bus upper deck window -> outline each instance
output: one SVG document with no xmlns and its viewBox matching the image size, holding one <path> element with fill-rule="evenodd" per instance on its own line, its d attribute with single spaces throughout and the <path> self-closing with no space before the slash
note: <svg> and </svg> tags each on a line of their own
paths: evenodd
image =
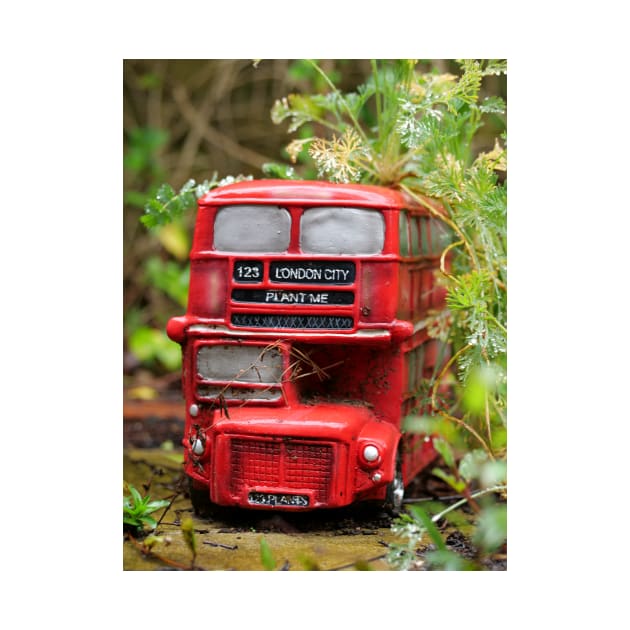
<svg viewBox="0 0 630 630">
<path fill-rule="evenodd" d="M 305 210 L 301 218 L 300 235 L 300 245 L 303 252 L 313 254 L 348 255 L 374 255 L 382 252 L 385 239 L 385 224 L 383 215 L 379 211 L 356 208 L 340 207 L 316 207 Z"/>
<path fill-rule="evenodd" d="M 241 252 L 280 253 L 286 251 L 289 245 L 291 232 L 291 220 L 289 212 L 285 209 L 276 206 L 236 205 L 220 208 L 216 217 L 214 229 L 214 248 L 219 251 L 228 252 Z"/>
</svg>

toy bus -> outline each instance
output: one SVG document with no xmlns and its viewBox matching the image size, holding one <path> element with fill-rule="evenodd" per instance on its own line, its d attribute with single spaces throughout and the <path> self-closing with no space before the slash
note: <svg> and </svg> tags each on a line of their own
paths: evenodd
<svg viewBox="0 0 630 630">
<path fill-rule="evenodd" d="M 188 308 L 186 314 L 169 320 L 166 333 L 183 348 L 182 384 L 185 401 L 184 467 L 195 511 L 202 512 L 214 505 L 255 509 L 299 511 L 340 507 L 363 501 L 376 501 L 394 511 L 400 510 L 407 484 L 437 456 L 431 436 L 405 432 L 401 425 L 406 415 L 422 410 L 421 382 L 439 371 L 449 358 L 447 346 L 428 334 L 429 317 L 445 312 L 445 290 L 434 281 L 449 236 L 442 221 L 399 191 L 375 186 L 304 181 L 260 180 L 241 182 L 214 189 L 199 200 L 192 249 Z M 442 211 L 435 201 L 426 200 L 438 212 Z"/>
</svg>

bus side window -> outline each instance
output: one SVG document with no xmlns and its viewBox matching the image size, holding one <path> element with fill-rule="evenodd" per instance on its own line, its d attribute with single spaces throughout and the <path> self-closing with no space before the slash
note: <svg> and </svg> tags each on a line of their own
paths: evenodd
<svg viewBox="0 0 630 630">
<path fill-rule="evenodd" d="M 423 312 L 431 308 L 431 299 L 433 288 L 433 271 L 429 269 L 422 269 L 422 280 L 420 298 L 420 307 Z"/>
<path fill-rule="evenodd" d="M 414 269 L 410 271 L 412 291 L 412 318 L 417 319 L 422 319 L 424 310 L 422 303 L 422 283 L 423 269 Z"/>
<path fill-rule="evenodd" d="M 416 354 L 416 349 L 407 352 L 408 383 L 407 391 L 411 393 L 416 389 L 417 377 Z"/>
<path fill-rule="evenodd" d="M 432 253 L 439 256 L 451 241 L 449 231 L 446 225 L 438 219 L 431 219 L 432 225 L 431 229 L 432 235 Z"/>
<path fill-rule="evenodd" d="M 430 245 L 430 219 L 427 217 L 420 217 L 421 227 L 421 251 L 422 255 L 427 256 L 431 254 Z"/>
<path fill-rule="evenodd" d="M 416 373 L 416 386 L 419 384 L 423 377 L 424 350 L 424 343 L 415 349 Z"/>
<path fill-rule="evenodd" d="M 425 357 L 425 363 L 424 367 L 425 373 L 425 377 L 432 379 L 436 377 L 441 371 L 450 358 L 450 346 L 439 339 L 431 339 L 426 342 Z"/>
<path fill-rule="evenodd" d="M 419 218 L 414 216 L 410 216 L 409 219 L 410 224 L 411 244 L 411 252 L 413 256 L 419 256 L 421 253 L 420 249 L 419 236 L 419 229 L 418 222 Z"/>
<path fill-rule="evenodd" d="M 408 220 L 408 215 L 406 211 L 401 211 L 399 215 L 400 255 L 403 257 L 409 257 L 409 243 Z"/>
<path fill-rule="evenodd" d="M 437 359 L 437 344 L 435 339 L 430 339 L 425 344 L 425 350 L 423 360 L 423 374 L 424 378 L 431 379 L 435 376 L 435 370 Z"/>
</svg>

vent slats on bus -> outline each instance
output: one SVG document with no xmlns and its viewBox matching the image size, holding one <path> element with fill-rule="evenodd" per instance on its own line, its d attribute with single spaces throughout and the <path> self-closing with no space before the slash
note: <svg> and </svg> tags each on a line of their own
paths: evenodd
<svg viewBox="0 0 630 630">
<path fill-rule="evenodd" d="M 315 315 L 284 315 L 254 314 L 248 313 L 246 314 L 233 314 L 231 320 L 233 325 L 239 327 L 264 328 L 275 329 L 281 328 L 290 329 L 308 329 L 313 330 L 318 329 L 345 330 L 352 329 L 354 323 L 352 317 Z"/>
</svg>

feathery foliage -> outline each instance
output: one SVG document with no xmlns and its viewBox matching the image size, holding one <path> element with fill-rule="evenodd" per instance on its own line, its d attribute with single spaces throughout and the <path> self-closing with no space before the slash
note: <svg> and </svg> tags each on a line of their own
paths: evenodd
<svg viewBox="0 0 630 630">
<path fill-rule="evenodd" d="M 436 432 L 445 438 L 435 441 L 447 469 L 435 468 L 433 472 L 463 496 L 477 515 L 475 541 L 483 552 L 500 547 L 506 537 L 506 506 L 490 502 L 480 507 L 472 497 L 505 481 L 507 434 L 507 158 L 505 130 L 489 151 L 475 153 L 475 139 L 486 118 L 505 115 L 506 104 L 499 96 L 479 97 L 485 76 L 507 73 L 505 60 L 458 60 L 459 73 L 418 72 L 416 60 L 372 61 L 372 76 L 353 92 L 341 94 L 315 61 L 309 60 L 313 73 L 323 77 L 330 90 L 327 94 L 290 95 L 276 102 L 271 119 L 276 124 L 289 120 L 289 133 L 299 132 L 306 124 L 317 126 L 322 134 L 293 140 L 285 149 L 293 165 L 314 163 L 319 176 L 334 182 L 359 182 L 399 188 L 422 202 L 421 194 L 440 200 L 447 213 L 442 219 L 454 237 L 444 244 L 439 282 L 447 288 L 447 304 L 452 316 L 450 330 L 438 332 L 450 342 L 456 367 L 458 396 L 451 408 L 445 408 L 437 393 L 442 381 L 448 377 L 448 369 L 434 376 L 426 386 L 426 400 L 431 402 L 429 416 L 406 419 L 407 431 Z M 465 569 L 471 567 L 446 550 L 429 517 L 418 508 L 401 517 L 394 530 L 407 536 L 406 546 L 392 547 L 390 558 L 397 568 L 409 568 L 419 539 L 427 533 L 438 548 L 430 562 L 437 568 Z M 458 466 L 452 446 L 464 453 Z M 452 265 L 444 264 L 449 253 Z M 501 485 L 504 497 L 508 487 Z"/>
<path fill-rule="evenodd" d="M 505 60 L 457 60 L 461 73 L 418 72 L 416 60 L 372 61 L 373 75 L 353 92 L 342 94 L 314 61 L 308 60 L 314 74 L 323 77 L 330 90 L 327 94 L 293 94 L 278 100 L 272 111 L 272 121 L 277 124 L 288 121 L 288 133 L 298 132 L 306 123 L 319 125 L 323 135 L 291 140 L 286 150 L 292 163 L 313 161 L 319 176 L 335 182 L 362 182 L 399 188 L 412 196 L 426 195 L 441 201 L 447 211 L 445 222 L 455 239 L 445 247 L 453 257 L 452 269 L 443 267 L 440 282 L 448 288 L 448 305 L 454 315 L 450 338 L 456 355 L 461 386 L 480 391 L 485 403 L 482 414 L 475 405 L 467 409 L 459 405 L 460 421 L 468 425 L 492 458 L 505 450 L 505 384 L 507 337 L 507 187 L 499 176 L 507 171 L 505 147 L 498 138 L 492 150 L 474 155 L 474 141 L 487 116 L 504 115 L 507 106 L 500 97 L 479 98 L 485 76 L 505 73 L 507 69 Z M 476 378 L 483 368 L 486 379 Z"/>
</svg>

